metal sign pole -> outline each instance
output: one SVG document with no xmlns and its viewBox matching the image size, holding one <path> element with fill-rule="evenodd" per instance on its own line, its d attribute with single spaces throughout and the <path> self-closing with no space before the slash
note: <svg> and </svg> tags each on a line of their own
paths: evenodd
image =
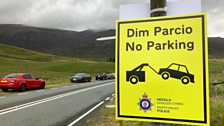
<svg viewBox="0 0 224 126">
<path fill-rule="evenodd" d="M 167 13 L 166 12 L 167 8 L 166 10 L 167 6 L 167 4 L 166 0 L 151 0 L 150 3 L 151 17 L 164 16 L 166 16 Z"/>
</svg>

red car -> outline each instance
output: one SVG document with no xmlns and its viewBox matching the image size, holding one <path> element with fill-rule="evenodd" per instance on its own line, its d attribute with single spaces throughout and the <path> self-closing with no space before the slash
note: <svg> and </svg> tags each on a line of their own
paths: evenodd
<svg viewBox="0 0 224 126">
<path fill-rule="evenodd" d="M 45 87 L 45 81 L 42 79 L 40 79 L 36 77 L 32 74 L 26 73 L 12 73 L 14 74 L 10 74 L 4 77 L 5 78 L 0 78 L 0 88 L 4 91 L 8 91 L 8 89 L 18 89 L 22 92 L 26 90 L 27 89 L 31 89 L 35 88 L 40 89 L 44 89 Z"/>
</svg>

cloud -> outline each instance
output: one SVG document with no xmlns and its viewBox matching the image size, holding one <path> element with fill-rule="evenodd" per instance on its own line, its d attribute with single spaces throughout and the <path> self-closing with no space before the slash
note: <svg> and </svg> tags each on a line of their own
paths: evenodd
<svg viewBox="0 0 224 126">
<path fill-rule="evenodd" d="M 32 6 L 32 5 L 34 1 L 32 0 L 1 0 L 0 9 L 0 23 L 16 23 L 21 21 L 18 19 L 21 19 L 23 15 L 29 11 L 29 8 L 26 7 L 31 6 Z"/>
<path fill-rule="evenodd" d="M 16 23 L 36 26 L 40 27 L 44 27 L 75 30 L 94 29 L 106 29 L 115 27 L 115 20 L 118 19 L 118 9 L 120 4 L 137 2 L 141 2 L 141 1 L 147 2 L 147 0 L 140 0 L 142 1 L 133 0 L 128 1 L 126 0 L 107 0 L 109 1 L 101 0 L 2 0 L 0 6 L 0 23 Z"/>
<path fill-rule="evenodd" d="M 102 0 L 1 0 L 0 9 L 0 23 L 15 24 L 24 24 L 33 26 L 53 28 L 73 30 L 98 29 L 106 29 L 115 28 L 115 22 L 118 18 L 119 12 L 119 5 L 122 4 L 141 3 L 145 3 L 149 0 L 106 0 L 108 1 Z M 224 33 L 222 29 L 224 29 L 223 20 L 224 22 L 224 8 L 221 6 L 224 5 L 224 0 L 202 0 L 202 10 L 208 13 L 208 20 L 209 25 L 208 27 L 210 36 L 223 36 L 224 38 Z"/>
<path fill-rule="evenodd" d="M 215 0 L 217 1 L 211 0 L 202 0 L 202 11 L 207 12 L 208 12 L 208 32 L 209 36 L 215 36 L 224 37 L 224 24 L 223 26 L 224 20 L 224 7 L 223 9 L 224 1 L 222 0 Z"/>
</svg>

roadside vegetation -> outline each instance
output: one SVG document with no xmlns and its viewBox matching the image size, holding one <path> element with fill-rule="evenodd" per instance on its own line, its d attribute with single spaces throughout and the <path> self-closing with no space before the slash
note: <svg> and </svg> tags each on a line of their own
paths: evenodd
<svg viewBox="0 0 224 126">
<path fill-rule="evenodd" d="M 220 82 L 224 81 L 224 59 L 210 59 L 209 64 L 209 68 L 210 86 L 210 112 L 211 126 L 224 126 L 224 84 L 218 85 L 217 91 L 218 93 L 217 97 L 215 94 L 215 90 L 214 87 L 216 86 L 212 85 L 212 84 L 214 80 L 218 80 L 218 82 Z"/>
<path fill-rule="evenodd" d="M 13 73 L 23 72 L 32 73 L 36 75 L 40 78 L 41 78 L 45 79 L 47 88 L 50 87 L 58 86 L 67 85 L 70 83 L 70 77 L 76 73 L 81 72 L 86 72 L 92 75 L 92 79 L 94 79 L 97 72 L 114 72 L 114 63 L 105 62 L 89 61 L 76 58 L 65 57 L 52 55 L 49 55 L 28 50 L 10 46 L 2 44 L 0 44 L 0 77 L 2 77 L 8 74 Z M 0 93 L 1 95 L 1 90 Z"/>
</svg>

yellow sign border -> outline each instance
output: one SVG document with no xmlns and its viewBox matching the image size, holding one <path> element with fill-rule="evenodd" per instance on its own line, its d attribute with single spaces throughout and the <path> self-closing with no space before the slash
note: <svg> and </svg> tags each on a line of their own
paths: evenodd
<svg viewBox="0 0 224 126">
<path fill-rule="evenodd" d="M 115 67 L 116 75 L 116 119 L 120 119 L 123 120 L 127 119 L 132 120 L 136 120 L 146 121 L 149 119 L 153 122 L 162 122 L 175 123 L 175 122 L 179 124 L 196 124 L 205 125 L 210 123 L 209 104 L 209 100 L 208 73 L 208 51 L 206 50 L 208 46 L 207 43 L 207 25 L 206 27 L 207 22 L 206 17 L 207 17 L 207 13 L 198 13 L 200 14 L 195 14 L 183 16 L 170 16 L 155 18 L 151 18 L 132 20 L 121 20 L 116 22 L 116 43 L 115 48 L 116 46 L 116 55 L 115 53 L 116 59 Z M 202 22 L 202 49 L 203 53 L 202 51 L 203 57 L 202 55 L 203 61 L 203 78 L 204 84 L 203 84 L 204 110 L 204 119 L 203 121 L 199 120 L 177 119 L 166 118 L 152 117 L 146 117 L 130 115 L 122 115 L 120 112 L 120 86 L 119 88 L 120 80 L 119 76 L 120 66 L 119 68 L 120 60 L 120 25 L 129 23 L 150 22 L 169 20 L 190 19 L 188 18 L 200 18 Z"/>
</svg>

